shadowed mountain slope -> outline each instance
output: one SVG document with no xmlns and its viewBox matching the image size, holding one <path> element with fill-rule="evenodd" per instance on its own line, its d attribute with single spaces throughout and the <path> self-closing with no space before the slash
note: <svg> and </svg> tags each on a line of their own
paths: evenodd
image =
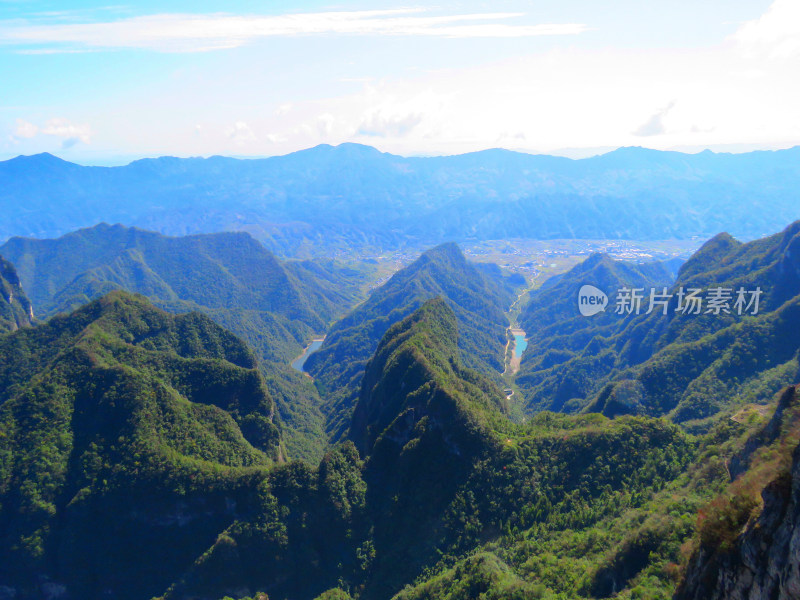
<svg viewBox="0 0 800 600">
<path fill-rule="evenodd" d="M 223 233 L 173 238 L 134 228 L 101 224 L 51 240 L 13 238 L 1 247 L 18 267 L 22 284 L 30 289 L 38 315 L 42 317 L 73 309 L 112 290 L 125 290 L 145 295 L 156 305 L 171 312 L 201 311 L 248 342 L 255 351 L 286 428 L 288 450 L 294 455 L 318 460 L 325 446 L 324 423 L 318 394 L 308 379 L 288 366 L 312 336 L 324 333 L 330 321 L 339 316 L 358 301 L 367 273 L 338 265 L 330 261 L 280 261 L 247 233 Z"/>
<path fill-rule="evenodd" d="M 329 431 L 334 440 L 340 438 L 347 430 L 352 409 L 358 396 L 365 365 L 377 347 L 381 338 L 392 325 L 410 314 L 430 298 L 441 297 L 455 311 L 459 332 L 458 345 L 463 363 L 486 374 L 499 375 L 503 370 L 504 352 L 508 322 L 504 312 L 513 300 L 513 288 L 523 280 L 504 277 L 499 269 L 478 268 L 464 257 L 457 245 L 448 243 L 429 250 L 412 264 L 394 274 L 389 281 L 373 292 L 367 300 L 331 328 L 320 350 L 309 357 L 305 368 L 313 377 L 325 403 Z"/>
<path fill-rule="evenodd" d="M 244 343 L 197 312 L 176 317 L 152 307 L 145 298 L 115 291 L 71 314 L 0 338 L 0 581 L 24 598 L 48 596 L 47 589 L 66 585 L 74 597 L 97 598 L 109 593 L 118 598 L 144 598 L 164 589 L 172 571 L 201 551 L 243 506 L 248 488 L 260 471 L 282 460 L 279 428 L 272 422 L 275 408 L 256 366 L 256 359 Z"/>
<path fill-rule="evenodd" d="M 784 386 L 798 381 L 798 341 L 794 335 L 800 314 L 800 222 L 796 222 L 777 235 L 743 244 L 722 233 L 708 242 L 680 268 L 677 281 L 669 287 L 666 314 L 660 305 L 647 315 L 649 289 L 645 290 L 641 313 L 617 314 L 614 308 L 615 281 L 608 291 L 610 307 L 604 312 L 587 318 L 578 316 L 575 280 L 594 274 L 580 272 L 581 266 L 533 301 L 522 319 L 534 344 L 526 350 L 517 381 L 531 409 L 549 407 L 558 410 L 597 410 L 609 415 L 624 413 L 666 415 L 681 422 L 709 417 L 726 405 L 765 400 Z M 711 304 L 703 304 L 699 310 L 678 311 L 682 291 L 698 290 L 705 303 L 716 288 L 727 290 L 728 301 L 724 309 L 715 310 Z M 621 282 L 648 289 L 649 281 L 628 278 Z M 545 318 L 566 311 L 566 317 L 554 322 Z M 736 300 L 741 289 L 744 301 L 737 309 Z M 659 294 L 665 290 L 660 284 L 654 287 Z M 757 311 L 753 300 L 758 295 Z"/>
<path fill-rule="evenodd" d="M 545 414 L 522 426 L 511 423 L 504 414 L 504 396 L 491 380 L 461 364 L 455 311 L 442 299 L 432 299 L 387 331 L 367 367 L 351 434 L 363 453 L 363 464 L 350 441 L 329 454 L 316 472 L 296 464 L 274 470 L 263 490 L 264 513 L 236 521 L 168 592 L 167 599 L 214 598 L 227 594 L 265 592 L 272 598 L 310 599 L 328 588 L 340 587 L 365 600 L 390 598 L 410 582 L 427 582 L 435 573 L 468 555 L 480 555 L 485 544 L 514 540 L 512 528 L 530 530 L 531 539 L 588 526 L 609 515 L 617 515 L 649 496 L 679 474 L 694 450 L 689 438 L 664 421 L 627 417 L 612 421 L 600 415 L 573 416 Z M 538 586 L 517 576 L 517 598 L 533 597 Z M 493 577 L 469 588 L 474 596 L 498 582 Z M 488 564 L 502 564 L 495 556 Z"/>
</svg>

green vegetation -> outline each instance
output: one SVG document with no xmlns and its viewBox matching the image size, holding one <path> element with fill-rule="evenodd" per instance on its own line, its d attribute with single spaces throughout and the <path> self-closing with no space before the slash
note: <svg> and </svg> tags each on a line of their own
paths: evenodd
<svg viewBox="0 0 800 600">
<path fill-rule="evenodd" d="M 526 310 L 529 346 L 519 388 L 553 394 L 552 412 L 534 404 L 519 423 L 500 387 L 507 322 L 503 311 L 514 297 L 514 282 L 496 269 L 468 264 L 454 244 L 435 248 L 393 278 L 333 328 L 310 369 L 317 376 L 271 374 L 258 359 L 283 360 L 279 326 L 312 327 L 287 309 L 247 304 L 247 298 L 282 298 L 235 289 L 242 306 L 229 310 L 208 281 L 203 311 L 176 316 L 153 307 L 147 298 L 116 290 L 68 314 L 0 336 L 0 583 L 22 600 L 40 598 L 55 586 L 78 598 L 312 600 L 460 600 L 509 598 L 667 600 L 708 580 L 707 574 L 735 568 L 734 558 L 762 547 L 759 537 L 784 513 L 800 470 L 800 403 L 796 389 L 783 387 L 798 374 L 797 318 L 800 314 L 799 223 L 778 236 L 743 245 L 724 235 L 709 242 L 679 273 L 682 286 L 762 286 L 763 315 L 739 318 L 633 316 L 620 321 L 610 314 L 578 319 L 558 299 L 586 277 L 606 277 L 597 285 L 650 284 L 665 276 L 657 265 L 631 267 L 598 255 L 536 294 Z M 320 462 L 288 461 L 276 408 L 283 403 L 305 440 L 340 436 L 335 447 L 312 446 Z M 317 384 L 331 407 L 297 401 Z M 212 318 L 245 333 L 254 350 L 215 323 Z M 172 311 L 193 303 L 175 295 Z"/>
<path fill-rule="evenodd" d="M 487 542 L 461 559 L 444 558 L 396 596 L 396 600 L 491 598 L 546 598 L 563 600 L 610 597 L 647 600 L 671 598 L 691 556 L 702 542 L 707 551 L 725 553 L 741 528 L 762 505 L 759 497 L 764 486 L 784 476 L 799 441 L 796 391 L 790 388 L 778 401 L 772 418 L 765 421 L 761 411 L 752 408 L 720 416 L 706 435 L 683 438 L 688 445 L 685 452 L 675 454 L 681 463 L 666 471 L 662 470 L 671 460 L 661 457 L 649 483 L 627 486 L 618 493 L 608 486 L 599 499 L 587 504 L 573 504 L 565 513 L 547 505 L 540 521 L 506 526 Z M 630 468 L 609 455 L 610 472 L 632 473 Z M 559 417 L 567 424 L 577 417 Z M 583 481 L 595 481 L 594 474 Z"/>
<path fill-rule="evenodd" d="M 384 285 L 372 293 L 369 299 L 332 327 L 322 347 L 307 360 L 306 369 L 314 378 L 324 402 L 328 430 L 333 440 L 341 439 L 348 429 L 352 411 L 358 396 L 365 365 L 377 347 L 381 338 L 391 326 L 412 313 L 430 298 L 441 296 L 455 312 L 458 321 L 460 358 L 468 366 L 498 379 L 503 367 L 508 321 L 504 313 L 513 300 L 515 287 L 525 282 L 520 277 L 508 278 L 494 265 L 477 266 L 467 261 L 457 246 L 451 243 L 439 246 L 426 252 L 415 262 L 398 272 Z"/>
<path fill-rule="evenodd" d="M 626 414 L 664 415 L 690 427 L 705 427 L 702 422 L 733 403 L 764 402 L 784 386 L 797 382 L 800 369 L 797 356 L 800 345 L 793 333 L 800 322 L 800 276 L 797 266 L 800 247 L 800 221 L 774 236 L 742 245 L 724 233 L 707 242 L 682 268 L 670 290 L 673 295 L 666 316 L 660 311 L 623 317 L 608 311 L 590 318 L 579 317 L 575 310 L 576 285 L 591 281 L 612 295 L 621 284 L 648 288 L 654 284 L 621 271 L 621 265 L 601 256 L 579 265 L 555 285 L 534 295 L 521 320 L 530 340 L 517 381 L 529 411 L 546 408 L 571 412 L 582 410 L 600 411 L 607 415 Z M 762 291 L 758 314 L 677 314 L 677 289 L 719 287 Z"/>
<path fill-rule="evenodd" d="M 65 317 L 0 338 L 0 579 L 30 593 L 45 578 L 65 582 L 77 597 L 94 598 L 110 586 L 120 598 L 143 598 L 165 589 L 175 568 L 198 554 L 226 523 L 267 467 L 282 459 L 279 428 L 273 423 L 274 405 L 257 370 L 255 357 L 242 342 L 198 313 L 175 317 L 154 308 L 143 297 L 114 292 Z"/>
<path fill-rule="evenodd" d="M 732 470 L 735 478 L 723 493 L 701 511 L 699 515 L 699 544 L 708 549 L 721 552 L 730 551 L 735 544 L 743 526 L 762 508 L 762 492 L 771 482 L 790 478 L 793 454 L 800 440 L 800 399 L 795 388 L 787 388 L 780 396 L 773 417 L 742 451 L 733 459 Z"/>
<path fill-rule="evenodd" d="M 693 533 L 694 513 L 726 475 L 721 461 L 711 461 L 704 449 L 741 433 L 744 428 L 721 427 L 707 442 L 694 439 L 666 421 L 630 416 L 612 421 L 600 415 L 571 416 L 543 413 L 525 425 L 514 425 L 504 415 L 504 397 L 491 380 L 460 365 L 455 314 L 443 300 L 434 299 L 388 330 L 368 366 L 350 433 L 367 458 L 363 465 L 349 442 L 327 457 L 317 473 L 296 465 L 278 468 L 269 478 L 268 522 L 259 517 L 235 523 L 172 589 L 168 598 L 189 598 L 209 582 L 226 581 L 216 592 L 223 596 L 236 581 L 248 590 L 260 589 L 273 597 L 312 597 L 335 585 L 356 597 L 444 598 L 503 597 L 521 597 L 591 597 L 593 588 L 610 579 L 625 587 L 638 576 L 636 585 L 668 590 L 675 580 L 662 572 Z M 632 573 L 617 573 L 626 553 L 637 556 L 642 547 L 652 550 Z M 317 525 L 328 501 L 333 501 L 337 516 Z M 275 557 L 255 570 L 247 565 L 254 555 Z M 334 456 L 336 486 L 322 484 Z M 271 546 L 263 547 L 256 531 L 269 532 Z M 289 575 L 304 564 L 305 576 L 295 580 Z M 402 591 L 403 586 L 416 578 L 417 586 Z M 339 548 L 334 558 L 330 554 L 332 545 Z"/>
<path fill-rule="evenodd" d="M 800 485 L 800 399 L 795 386 L 784 391 L 769 422 L 755 434 L 731 460 L 731 473 L 733 480 L 712 502 L 699 511 L 698 532 L 691 546 L 692 552 L 688 567 L 675 596 L 679 600 L 702 598 L 716 600 L 743 595 L 744 590 L 756 589 L 766 597 L 791 597 L 799 555 L 793 542 L 799 510 L 798 495 Z M 741 420 L 751 420 L 754 415 L 743 412 L 736 416 Z"/>
<path fill-rule="evenodd" d="M 408 431 L 411 422 L 427 418 L 429 427 L 447 426 L 459 430 L 475 429 L 475 435 L 483 439 L 487 433 L 486 426 L 479 423 L 494 419 L 497 411 L 505 411 L 505 399 L 493 383 L 460 366 L 456 315 L 440 297 L 427 302 L 410 316 L 389 329 L 366 368 L 361 388 L 361 396 L 354 412 L 350 435 L 363 454 L 373 454 L 377 443 L 389 436 L 397 443 L 398 436 Z M 448 392 L 447 396 L 437 397 L 440 387 Z M 459 406 L 447 406 L 455 402 Z"/>
<path fill-rule="evenodd" d="M 12 238 L 1 248 L 18 267 L 20 278 L 40 317 L 69 311 L 112 290 L 124 290 L 145 295 L 158 307 L 176 313 L 199 310 L 246 341 L 254 350 L 284 426 L 287 448 L 291 456 L 319 460 L 326 446 L 321 401 L 313 385 L 289 366 L 311 337 L 325 332 L 330 321 L 342 314 L 359 300 L 367 272 L 337 265 L 330 261 L 280 261 L 246 233 L 225 233 L 179 237 L 170 237 L 138 229 L 103 224 L 52 240 Z"/>
<path fill-rule="evenodd" d="M 538 290 L 534 291 L 519 317 L 519 323 L 526 332 L 528 343 L 516 381 L 524 398 L 523 408 L 529 412 L 538 410 L 575 411 L 575 398 L 582 398 L 598 388 L 598 380 L 606 378 L 613 365 L 607 354 L 597 350 L 598 341 L 624 329 L 629 321 L 615 314 L 613 304 L 602 312 L 589 318 L 581 316 L 576 307 L 577 292 L 585 284 L 593 285 L 609 294 L 609 302 L 613 303 L 613 294 L 622 287 L 648 288 L 670 286 L 672 278 L 668 269 L 661 263 L 637 265 L 614 260 L 603 254 L 594 254 L 552 283 L 547 282 Z M 565 375 L 564 371 L 574 363 L 576 368 Z"/>
<path fill-rule="evenodd" d="M 369 521 L 365 514 L 366 486 L 361 476 L 361 462 L 352 444 L 346 444 L 326 454 L 316 470 L 301 461 L 275 468 L 254 490 L 253 507 L 223 531 L 210 546 L 166 592 L 166 599 L 252 595 L 256 589 L 265 592 L 272 598 L 314 598 L 342 584 L 349 585 L 363 577 L 371 562 L 374 550 L 369 538 Z M 338 597 L 333 591 L 322 597 Z"/>
</svg>

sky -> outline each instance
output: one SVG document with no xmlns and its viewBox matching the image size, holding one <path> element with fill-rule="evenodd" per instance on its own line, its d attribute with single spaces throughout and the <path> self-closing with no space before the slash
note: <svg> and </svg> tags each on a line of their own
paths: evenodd
<svg viewBox="0 0 800 600">
<path fill-rule="evenodd" d="M 132 4 L 86 1 L 0 0 L 0 160 L 46 151 L 80 164 L 121 164 L 142 156 L 273 156 L 325 143 L 358 142 L 403 156 L 455 154 L 496 147 L 580 158 L 626 145 L 687 151 L 743 151 L 800 145 L 800 0 L 620 0 L 448 1 L 425 5 L 402 2 L 293 2 L 232 0 L 228 2 L 145 0 Z"/>
</svg>

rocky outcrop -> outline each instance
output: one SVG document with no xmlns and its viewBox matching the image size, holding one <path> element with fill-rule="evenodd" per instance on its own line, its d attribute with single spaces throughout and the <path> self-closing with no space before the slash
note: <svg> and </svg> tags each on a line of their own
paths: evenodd
<svg viewBox="0 0 800 600">
<path fill-rule="evenodd" d="M 673 600 L 794 600 L 800 598 L 800 445 L 793 452 L 791 472 L 779 475 L 762 490 L 763 507 L 758 517 L 750 520 L 738 537 L 733 548 L 727 552 L 717 548 L 701 546 L 691 559 L 685 578 L 675 595 Z"/>
<path fill-rule="evenodd" d="M 12 264 L 0 256 L 0 333 L 15 331 L 21 327 L 30 325 L 34 317 L 32 305 L 22 289 L 16 270 Z"/>
</svg>

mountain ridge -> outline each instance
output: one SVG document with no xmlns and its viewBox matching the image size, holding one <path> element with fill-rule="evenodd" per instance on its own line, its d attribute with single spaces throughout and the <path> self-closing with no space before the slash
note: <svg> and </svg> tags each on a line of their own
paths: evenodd
<svg viewBox="0 0 800 600">
<path fill-rule="evenodd" d="M 275 406 L 256 367 L 255 357 L 245 344 L 198 312 L 175 316 L 154 308 L 144 297 L 114 291 L 72 313 L 0 338 L 0 579 L 13 596 L 46 597 L 49 581 L 58 589 L 69 587 L 77 597 L 100 597 L 109 589 L 119 598 L 146 598 L 163 590 L 172 569 L 200 551 L 246 501 L 249 487 L 270 466 L 283 461 L 279 429 L 273 421 Z"/>
<path fill-rule="evenodd" d="M 515 238 L 652 239 L 707 237 L 725 229 L 742 238 L 757 238 L 798 217 L 794 194 L 800 180 L 796 149 L 740 154 L 709 153 L 689 154 L 629 148 L 590 158 L 572 159 L 494 149 L 467 154 L 436 157 L 405 157 L 381 152 L 369 146 L 345 144 L 336 147 L 323 145 L 282 156 L 257 159 L 165 157 L 135 161 L 119 167 L 85 167 L 41 155 L 0 162 L 0 209 L 9 216 L 0 226 L 0 240 L 14 236 L 53 237 L 106 220 L 177 235 L 245 229 L 278 254 L 289 257 L 311 252 L 323 255 L 346 248 L 375 249 L 432 246 L 448 240 L 458 241 Z M 47 203 L 52 196 L 61 199 L 57 207 Z M 191 209 L 194 219 L 185 219 Z"/>
<path fill-rule="evenodd" d="M 147 230 L 119 225 L 100 224 L 55 239 L 13 238 L 0 247 L 14 263 L 25 288 L 30 291 L 39 316 L 43 318 L 74 309 L 115 289 L 144 294 L 157 306 L 174 313 L 200 311 L 247 341 L 259 355 L 260 367 L 277 402 L 285 430 L 287 445 L 293 454 L 321 458 L 323 421 L 318 394 L 306 377 L 290 368 L 290 362 L 313 336 L 324 333 L 329 323 L 358 301 L 368 268 L 352 269 L 326 259 L 281 261 L 246 232 L 226 232 L 173 238 Z"/>
<path fill-rule="evenodd" d="M 587 157 L 574 158 L 553 154 L 534 152 L 534 153 L 498 147 L 494 147 L 454 154 L 414 155 L 403 155 L 380 151 L 373 146 L 354 142 L 345 142 L 338 144 L 321 143 L 315 146 L 279 155 L 260 157 L 236 157 L 220 155 L 182 157 L 173 155 L 164 155 L 140 158 L 118 166 L 87 165 L 70 161 L 50 152 L 44 152 L 28 155 L 20 155 L 4 160 L 0 160 L 0 164 L 27 159 L 49 161 L 53 159 L 72 165 L 83 167 L 110 168 L 122 168 L 141 161 L 155 161 L 163 159 L 182 161 L 205 161 L 222 159 L 232 161 L 262 161 L 291 156 L 306 152 L 330 152 L 338 149 L 347 150 L 354 149 L 373 154 L 405 159 L 436 159 L 478 155 L 482 153 L 505 153 L 513 155 L 550 158 L 574 162 L 595 160 L 602 157 L 610 157 L 638 154 L 645 156 L 667 155 L 672 156 L 706 157 L 713 156 L 738 157 L 744 155 L 768 156 L 777 153 L 800 153 L 800 145 L 779 149 L 754 150 L 742 152 L 715 151 L 710 149 L 694 152 L 686 152 L 675 150 L 662 150 L 639 146 L 623 146 Z"/>
<path fill-rule="evenodd" d="M 683 579 L 687 597 L 708 597 L 708 581 L 743 590 L 753 573 L 773 591 L 785 580 L 764 568 L 766 558 L 787 574 L 797 559 L 785 560 L 785 533 L 796 526 L 800 408 L 796 388 L 783 386 L 800 372 L 796 334 L 800 312 L 800 224 L 764 239 L 742 244 L 724 233 L 709 241 L 675 276 L 674 265 L 624 263 L 597 253 L 533 296 L 523 322 L 530 329 L 528 367 L 566 369 L 551 376 L 582 375 L 592 386 L 567 414 L 538 409 L 513 423 L 498 371 L 506 335 L 505 313 L 519 286 L 499 269 L 471 264 L 453 242 L 434 247 L 377 289 L 330 333 L 329 357 L 320 363 L 333 387 L 341 381 L 356 394 L 352 415 L 341 413 L 348 438 L 325 451 L 318 465 L 285 460 L 278 406 L 253 350 L 203 313 L 171 314 L 154 307 L 147 298 L 116 290 L 73 311 L 0 337 L 0 585 L 23 600 L 40 600 L 52 592 L 90 599 L 218 600 L 225 597 L 312 600 L 448 600 L 555 598 L 669 598 Z M 615 321 L 611 311 L 591 317 L 577 315 L 576 286 L 592 281 L 600 286 L 762 286 L 764 315 L 634 316 Z M 112 271 L 133 281 L 157 260 L 142 261 L 142 271 L 115 271 L 148 253 L 126 247 L 119 262 L 99 267 L 109 283 Z M 762 548 L 775 531 L 781 541 L 771 555 Z M 168 269 L 149 279 L 153 286 L 170 281 Z M 593 370 L 576 360 L 598 357 Z M 213 261 L 198 269 L 216 273 Z"/>
<path fill-rule="evenodd" d="M 433 297 L 442 296 L 455 311 L 459 322 L 461 358 L 466 365 L 498 378 L 503 366 L 508 321 L 504 312 L 513 300 L 513 290 L 523 282 L 505 278 L 501 272 L 490 272 L 469 262 L 455 243 L 446 243 L 426 251 L 415 261 L 397 272 L 385 283 L 371 293 L 368 299 L 332 326 L 319 350 L 307 358 L 305 369 L 312 376 L 325 402 L 328 430 L 334 441 L 346 434 L 350 414 L 357 399 L 365 365 L 390 327 L 409 315 Z"/>
<path fill-rule="evenodd" d="M 610 297 L 608 311 L 590 318 L 579 316 L 576 307 L 577 277 L 583 282 L 580 265 L 538 296 L 545 301 L 545 310 L 559 311 L 567 317 L 561 322 L 542 323 L 521 317 L 534 341 L 531 353 L 523 357 L 518 382 L 527 401 L 536 404 L 539 399 L 557 397 L 560 403 L 549 407 L 600 411 L 610 416 L 624 412 L 643 413 L 688 422 L 706 419 L 731 402 L 762 402 L 783 387 L 798 382 L 798 346 L 790 336 L 800 314 L 800 221 L 796 221 L 777 234 L 742 244 L 727 234 L 719 234 L 707 242 L 680 268 L 677 280 L 669 285 L 640 282 L 640 287 L 655 287 L 659 294 L 667 287 L 668 305 L 646 315 L 647 298 L 637 313 L 616 314 Z M 705 291 L 718 288 L 730 290 L 731 305 L 738 289 L 759 294 L 758 315 L 731 309 L 716 314 L 705 306 L 700 314 L 678 312 L 679 292 L 694 289 Z M 537 306 L 535 293 L 528 312 Z"/>
</svg>

